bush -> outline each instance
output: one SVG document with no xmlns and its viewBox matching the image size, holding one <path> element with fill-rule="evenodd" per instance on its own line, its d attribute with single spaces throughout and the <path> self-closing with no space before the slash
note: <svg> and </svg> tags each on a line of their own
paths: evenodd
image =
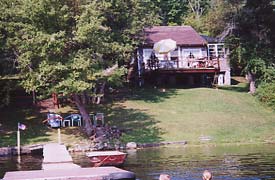
<svg viewBox="0 0 275 180">
<path fill-rule="evenodd" d="M 260 84 L 257 90 L 256 95 L 259 100 L 265 104 L 273 108 L 275 108 L 275 80 L 274 82 L 266 83 L 264 83 Z"/>
</svg>

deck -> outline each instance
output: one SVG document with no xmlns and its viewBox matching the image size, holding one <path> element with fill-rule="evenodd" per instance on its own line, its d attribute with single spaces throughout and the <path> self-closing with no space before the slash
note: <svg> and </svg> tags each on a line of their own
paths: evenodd
<svg viewBox="0 0 275 180">
<path fill-rule="evenodd" d="M 143 68 L 143 73 L 148 74 L 148 72 L 157 71 L 158 73 L 169 74 L 176 74 L 195 73 L 214 73 L 223 72 L 229 69 L 231 69 L 230 68 L 226 59 L 227 58 L 221 58 L 211 59 L 210 61 L 209 57 L 205 57 L 205 58 L 196 59 L 172 60 L 167 60 L 149 59 Z"/>
</svg>

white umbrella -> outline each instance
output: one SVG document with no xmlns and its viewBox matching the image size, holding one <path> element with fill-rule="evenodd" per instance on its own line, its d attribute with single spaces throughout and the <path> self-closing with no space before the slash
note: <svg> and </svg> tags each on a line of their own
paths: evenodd
<svg viewBox="0 0 275 180">
<path fill-rule="evenodd" d="M 164 39 L 162 40 L 161 40 L 154 44 L 153 49 L 156 52 L 160 54 L 166 54 L 170 52 L 175 50 L 177 46 L 176 41 L 175 41 L 171 39 Z"/>
</svg>

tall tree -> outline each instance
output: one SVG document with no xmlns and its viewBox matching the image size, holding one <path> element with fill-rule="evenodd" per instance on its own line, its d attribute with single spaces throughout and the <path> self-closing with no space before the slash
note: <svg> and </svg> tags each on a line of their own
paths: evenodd
<svg viewBox="0 0 275 180">
<path fill-rule="evenodd" d="M 152 11 L 156 12 L 156 15 L 158 15 L 160 21 L 159 24 L 164 25 L 181 25 L 182 23 L 183 18 L 188 12 L 188 5 L 186 0 L 168 0 L 170 1 L 164 0 L 151 0 L 152 4 L 151 5 L 150 11 Z"/>
<path fill-rule="evenodd" d="M 145 24 L 150 24 L 152 18 L 149 13 L 145 13 L 146 4 L 137 0 L 121 1 L 102 0 L 98 1 L 80 0 L 10 0 L 2 1 L 5 6 L 1 15 L 1 37 L 4 37 L 4 46 L 11 52 L 18 62 L 18 67 L 22 81 L 22 86 L 28 91 L 33 91 L 48 95 L 54 92 L 70 95 L 77 106 L 85 122 L 85 131 L 89 136 L 92 132 L 92 128 L 90 118 L 86 108 L 86 94 L 92 91 L 98 81 L 103 79 L 106 74 L 105 69 L 119 63 L 124 58 L 132 51 L 137 43 L 137 37 Z"/>
<path fill-rule="evenodd" d="M 185 16 L 183 21 L 185 25 L 189 25 L 193 27 L 197 31 L 201 33 L 205 33 L 205 28 L 203 22 L 204 15 L 208 12 L 210 5 L 210 0 L 187 0 L 188 8 L 188 14 Z"/>
<path fill-rule="evenodd" d="M 218 37 L 222 39 L 231 34 L 235 28 L 235 23 L 238 12 L 242 6 L 243 2 L 244 1 L 240 0 L 237 2 L 233 1 L 217 0 L 211 0 L 209 9 L 202 19 L 205 30 L 208 34 L 209 35 L 214 37 Z"/>
<path fill-rule="evenodd" d="M 251 0 L 246 2 L 244 6 L 239 13 L 239 15 L 236 23 L 237 27 L 237 34 L 233 39 L 238 40 L 234 43 L 230 42 L 235 48 L 234 50 L 232 47 L 232 56 L 231 61 L 236 64 L 240 65 L 242 69 L 246 72 L 250 83 L 250 93 L 254 94 L 256 89 L 256 80 L 260 78 L 264 74 L 263 72 L 274 60 L 274 54 L 275 36 L 273 32 L 275 31 L 275 15 L 272 9 L 272 5 L 271 0 Z"/>
</svg>

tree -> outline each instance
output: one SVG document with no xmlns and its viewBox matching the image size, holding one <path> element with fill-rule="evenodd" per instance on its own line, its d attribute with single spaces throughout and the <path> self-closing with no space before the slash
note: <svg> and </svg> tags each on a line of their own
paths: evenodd
<svg viewBox="0 0 275 180">
<path fill-rule="evenodd" d="M 219 0 L 211 0 L 209 9 L 203 18 L 203 25 L 205 29 L 205 30 L 210 36 L 217 37 L 221 38 L 223 40 L 224 38 L 232 33 L 235 27 L 235 21 L 237 13 L 242 5 L 242 1 L 238 1 L 238 3 L 229 1 Z"/>
<path fill-rule="evenodd" d="M 275 40 L 274 36 L 275 24 L 275 15 L 272 10 L 271 1 L 269 0 L 249 0 L 251 1 L 246 1 L 246 3 L 241 10 L 238 15 L 236 22 L 237 32 L 234 39 L 238 39 L 237 44 L 239 45 L 230 45 L 235 47 L 238 49 L 232 49 L 230 61 L 234 63 L 239 62 L 238 64 L 241 65 L 241 69 L 243 69 L 245 73 L 247 73 L 250 84 L 250 93 L 253 94 L 255 93 L 256 85 L 256 80 L 261 78 L 264 73 L 263 73 L 274 61 L 274 50 Z"/>
<path fill-rule="evenodd" d="M 154 11 L 157 16 L 159 19 L 161 21 L 157 22 L 157 24 L 166 25 L 181 25 L 182 23 L 183 18 L 188 12 L 188 5 L 186 1 L 187 0 L 168 0 L 170 1 L 164 0 L 151 0 L 151 6 L 150 11 Z"/>
<path fill-rule="evenodd" d="M 204 25 L 203 20 L 204 15 L 207 13 L 210 6 L 210 0 L 187 0 L 188 6 L 188 14 L 184 17 L 184 21 L 183 19 L 185 25 L 189 25 L 193 27 L 197 31 L 201 33 L 205 33 L 205 29 Z"/>
<path fill-rule="evenodd" d="M 3 2 L 5 8 L 2 8 L 0 37 L 4 37 L 4 41 L 5 48 L 9 50 L 18 62 L 18 67 L 22 81 L 21 84 L 27 91 L 33 91 L 38 92 L 44 95 L 48 95 L 54 92 L 70 96 L 77 106 L 85 122 L 85 130 L 88 135 L 91 135 L 92 129 L 90 118 L 86 108 L 87 94 L 92 93 L 92 89 L 100 82 L 108 79 L 104 70 L 116 64 L 122 65 L 124 58 L 129 56 L 137 43 L 138 36 L 145 25 L 150 24 L 152 17 L 143 9 L 147 6 L 142 2 L 136 0 L 122 1 L 100 0 L 102 1 L 68 0 L 23 0 L 19 1 L 15 0 L 9 1 L 7 0 Z"/>
</svg>

